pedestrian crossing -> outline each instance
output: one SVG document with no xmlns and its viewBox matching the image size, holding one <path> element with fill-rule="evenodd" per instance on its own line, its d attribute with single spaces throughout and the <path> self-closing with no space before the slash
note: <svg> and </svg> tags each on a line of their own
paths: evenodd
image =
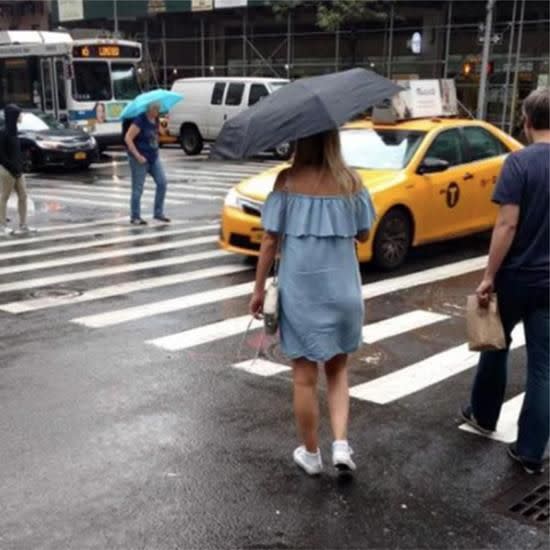
<svg viewBox="0 0 550 550">
<path fill-rule="evenodd" d="M 218 348 L 225 349 L 226 367 L 245 376 L 288 378 L 289 365 L 261 356 L 254 360 L 255 350 L 248 343 L 243 357 L 237 357 L 241 343 L 261 334 L 262 323 L 247 315 L 247 302 L 253 288 L 254 270 L 250 264 L 217 248 L 219 224 L 175 220 L 172 224 L 136 228 L 128 225 L 126 218 L 111 218 L 45 227 L 28 238 L 11 238 L 0 241 L 0 315 L 18 315 L 23 320 L 47 320 L 49 315 L 77 331 L 103 331 L 107 335 L 118 329 L 132 328 L 140 323 L 156 329 L 141 340 L 150 351 L 167 352 L 176 360 L 187 352 Z M 363 327 L 364 346 L 353 359 L 351 398 L 373 407 L 391 406 L 408 401 L 421 394 L 453 384 L 458 377 L 471 371 L 477 362 L 477 354 L 468 351 L 460 315 L 437 304 L 421 307 L 408 306 L 405 300 L 396 309 Z M 487 257 L 481 256 L 402 275 L 398 274 L 362 286 L 364 300 L 384 299 L 395 293 L 413 292 L 420 287 L 473 274 L 484 267 Z M 361 369 L 358 365 L 371 348 L 390 350 L 406 342 L 414 342 L 406 361 L 386 362 L 373 369 Z M 491 436 L 495 441 L 508 442 L 515 438 L 515 424 L 523 396 L 518 394 L 505 404 L 497 431 Z M 513 335 L 513 349 L 521 349 L 526 343 L 520 326 Z M 448 336 L 436 340 L 434 349 L 424 344 L 432 334 Z M 78 283 L 78 292 L 62 292 L 70 285 Z M 461 425 L 459 430 L 471 432 L 471 427 Z M 159 317 L 167 322 L 154 323 Z"/>
</svg>

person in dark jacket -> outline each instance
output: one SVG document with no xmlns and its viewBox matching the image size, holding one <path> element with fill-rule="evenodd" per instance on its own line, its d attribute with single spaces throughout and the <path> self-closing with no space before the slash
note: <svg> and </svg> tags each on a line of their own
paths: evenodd
<svg viewBox="0 0 550 550">
<path fill-rule="evenodd" d="M 13 232 L 7 226 L 7 203 L 14 188 L 18 196 L 19 229 L 16 233 L 27 233 L 31 230 L 27 224 L 27 196 L 25 180 L 23 174 L 23 162 L 17 125 L 22 110 L 17 105 L 9 104 L 4 108 L 4 128 L 0 133 L 0 237 L 8 236 Z"/>
</svg>

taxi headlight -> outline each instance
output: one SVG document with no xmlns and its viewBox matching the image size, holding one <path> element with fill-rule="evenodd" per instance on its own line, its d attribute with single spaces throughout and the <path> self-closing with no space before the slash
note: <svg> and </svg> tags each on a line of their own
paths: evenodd
<svg viewBox="0 0 550 550">
<path fill-rule="evenodd" d="M 224 203 L 224 206 L 241 210 L 242 208 L 240 197 L 240 196 L 235 189 L 231 189 L 226 196 Z"/>
</svg>

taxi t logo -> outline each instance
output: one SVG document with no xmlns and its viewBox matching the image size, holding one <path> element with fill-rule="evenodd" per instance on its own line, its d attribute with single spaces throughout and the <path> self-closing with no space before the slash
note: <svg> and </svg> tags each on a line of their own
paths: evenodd
<svg viewBox="0 0 550 550">
<path fill-rule="evenodd" d="M 460 197 L 460 189 L 457 183 L 453 182 L 447 187 L 446 198 L 446 203 L 449 208 L 454 208 L 459 201 Z"/>
</svg>

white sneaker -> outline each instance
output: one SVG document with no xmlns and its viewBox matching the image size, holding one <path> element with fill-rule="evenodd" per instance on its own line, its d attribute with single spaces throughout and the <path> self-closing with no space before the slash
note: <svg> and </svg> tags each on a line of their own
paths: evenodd
<svg viewBox="0 0 550 550">
<path fill-rule="evenodd" d="M 37 230 L 33 227 L 26 225 L 21 225 L 18 229 L 14 231 L 14 235 L 27 235 L 31 233 L 36 233 Z"/>
<path fill-rule="evenodd" d="M 294 450 L 293 455 L 294 462 L 304 470 L 308 475 L 319 475 L 323 469 L 322 459 L 320 451 L 319 449 L 316 453 L 311 453 L 306 450 L 305 446 L 300 446 Z"/>
<path fill-rule="evenodd" d="M 4 237 L 8 237 L 12 235 L 13 232 L 12 229 L 4 225 L 5 226 L 0 226 L 0 238 Z"/>
<path fill-rule="evenodd" d="M 343 471 L 356 471 L 356 465 L 351 457 L 353 451 L 346 440 L 339 440 L 333 442 L 332 449 L 332 458 L 333 464 L 338 470 Z"/>
</svg>

